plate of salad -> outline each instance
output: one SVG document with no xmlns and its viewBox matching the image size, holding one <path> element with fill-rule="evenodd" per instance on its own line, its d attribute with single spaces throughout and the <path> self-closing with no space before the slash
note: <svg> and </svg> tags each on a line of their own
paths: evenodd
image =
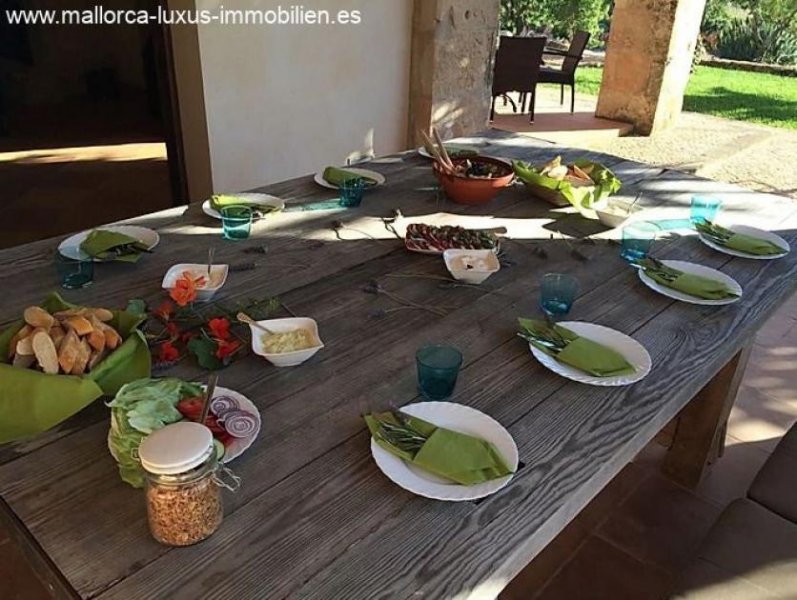
<svg viewBox="0 0 797 600">
<path fill-rule="evenodd" d="M 112 401 L 107 404 L 111 409 L 111 425 L 108 436 L 109 451 L 117 462 L 122 480 L 135 487 L 142 487 L 144 483 L 144 474 L 137 457 L 138 447 L 143 439 L 152 432 L 169 424 L 185 420 L 197 421 L 201 414 L 205 385 L 173 378 L 137 380 L 122 387 Z M 227 388 L 217 387 L 211 400 L 209 413 L 205 423 L 213 434 L 218 458 L 225 463 L 229 463 L 248 449 L 257 437 L 261 427 L 261 418 L 255 405 L 243 395 Z"/>
<path fill-rule="evenodd" d="M 405 244 L 406 248 L 411 251 L 426 254 L 441 254 L 448 249 L 464 249 L 491 250 L 497 253 L 500 248 L 499 238 L 490 230 L 467 229 L 462 227 L 445 225 L 437 226 L 420 223 L 412 223 L 406 227 Z"/>
</svg>

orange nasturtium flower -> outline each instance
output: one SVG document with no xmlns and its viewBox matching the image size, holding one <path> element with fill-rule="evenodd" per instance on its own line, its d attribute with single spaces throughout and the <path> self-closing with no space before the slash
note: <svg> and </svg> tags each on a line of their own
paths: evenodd
<svg viewBox="0 0 797 600">
<path fill-rule="evenodd" d="M 189 271 L 185 271 L 176 281 L 174 286 L 169 293 L 170 297 L 180 306 L 185 306 L 195 300 L 198 287 L 203 286 L 206 281 L 204 276 L 194 277 Z"/>
<path fill-rule="evenodd" d="M 173 345 L 171 341 L 167 341 L 160 344 L 159 348 L 158 357 L 158 362 L 170 362 L 174 361 L 178 359 L 180 354 L 178 349 Z"/>
<path fill-rule="evenodd" d="M 230 337 L 230 323 L 228 319 L 222 317 L 211 319 L 208 323 L 208 327 L 211 337 L 222 340 L 228 340 Z"/>
<path fill-rule="evenodd" d="M 223 360 L 237 351 L 241 346 L 240 342 L 233 340 L 231 341 L 219 339 L 215 339 L 217 345 L 216 356 L 219 360 Z"/>
</svg>

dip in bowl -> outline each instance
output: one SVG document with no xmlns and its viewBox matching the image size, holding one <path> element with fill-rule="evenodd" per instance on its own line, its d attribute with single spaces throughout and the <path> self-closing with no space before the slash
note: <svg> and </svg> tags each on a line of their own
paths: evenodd
<svg viewBox="0 0 797 600">
<path fill-rule="evenodd" d="M 252 337 L 252 349 L 254 353 L 265 358 L 274 365 L 278 367 L 296 366 L 304 362 L 325 346 L 320 338 L 316 321 L 310 318 L 285 318 L 260 321 L 256 322 L 273 333 L 267 333 L 251 324 L 250 329 Z"/>
</svg>

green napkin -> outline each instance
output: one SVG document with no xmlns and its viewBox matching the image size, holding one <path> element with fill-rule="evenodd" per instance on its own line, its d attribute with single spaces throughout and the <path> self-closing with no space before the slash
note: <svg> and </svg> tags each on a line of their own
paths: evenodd
<svg viewBox="0 0 797 600">
<path fill-rule="evenodd" d="M 376 180 L 370 177 L 347 170 L 331 166 L 325 168 L 323 175 L 323 179 L 331 184 L 339 187 L 344 181 L 351 179 L 363 179 L 366 186 L 372 186 L 377 184 Z"/>
<path fill-rule="evenodd" d="M 762 256 L 783 254 L 786 250 L 773 242 L 745 234 L 737 233 L 733 233 L 730 237 L 724 244 L 727 247 L 745 253 Z"/>
<path fill-rule="evenodd" d="M 720 300 L 734 297 L 738 297 L 738 295 L 729 290 L 725 283 L 721 281 L 683 272 L 670 268 L 669 269 L 678 273 L 674 280 L 656 271 L 646 269 L 645 272 L 650 278 L 664 286 L 684 293 L 699 298 L 710 300 Z"/>
<path fill-rule="evenodd" d="M 138 261 L 142 253 L 147 248 L 137 239 L 119 232 L 97 229 L 90 232 L 86 238 L 79 247 L 89 255 L 97 259 L 134 263 Z M 125 249 L 121 252 L 117 251 L 121 248 Z"/>
<path fill-rule="evenodd" d="M 552 329 L 567 343 L 563 349 L 556 351 L 536 341 L 529 340 L 532 345 L 561 362 L 597 377 L 612 377 L 622 375 L 633 374 L 636 370 L 625 358 L 622 354 L 610 348 L 586 338 L 579 336 L 572 331 L 559 325 L 554 325 Z M 520 318 L 519 322 L 524 333 L 536 338 L 548 338 L 550 325 L 542 321 Z"/>
<path fill-rule="evenodd" d="M 386 412 L 365 416 L 366 423 L 376 443 L 389 452 L 434 474 L 462 485 L 472 485 L 503 477 L 512 473 L 503 458 L 493 444 L 481 439 L 433 425 L 421 419 L 402 413 L 406 421 L 415 432 L 426 440 L 420 449 L 412 451 L 404 450 L 390 442 L 379 421 L 400 425 L 400 422 L 393 413 Z"/>
<path fill-rule="evenodd" d="M 219 213 L 221 209 L 233 206 L 240 207 L 245 207 L 251 209 L 255 212 L 262 214 L 276 212 L 277 208 L 248 200 L 239 196 L 233 195 L 227 195 L 221 194 L 212 196 L 210 200 L 210 207 Z"/>
<path fill-rule="evenodd" d="M 22 321 L 16 322 L 0 334 L 0 440 L 1 444 L 44 432 L 72 416 L 103 395 L 114 395 L 122 385 L 131 381 L 149 376 L 151 359 L 144 335 L 136 328 L 144 317 L 124 311 L 114 311 L 114 318 L 110 323 L 122 335 L 123 343 L 103 360 L 89 373 L 83 376 L 52 375 L 29 369 L 14 367 L 8 364 L 8 346 L 13 336 L 23 325 Z M 65 301 L 57 294 L 52 294 L 40 305 L 51 313 L 75 307 Z"/>
</svg>

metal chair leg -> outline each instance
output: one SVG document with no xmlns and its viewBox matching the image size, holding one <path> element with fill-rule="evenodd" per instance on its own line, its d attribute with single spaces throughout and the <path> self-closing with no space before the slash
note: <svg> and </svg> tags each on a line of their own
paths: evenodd
<svg viewBox="0 0 797 600">
<path fill-rule="evenodd" d="M 535 114 L 535 106 L 536 94 L 536 90 L 535 90 L 531 92 L 530 111 L 530 118 L 529 122 L 532 123 L 534 122 Z"/>
<path fill-rule="evenodd" d="M 560 87 L 560 105 L 563 105 L 564 103 L 564 84 L 561 84 Z"/>
<path fill-rule="evenodd" d="M 495 111 L 495 106 L 496 98 L 495 96 L 492 98 L 489 121 L 494 121 Z"/>
<path fill-rule="evenodd" d="M 570 111 L 572 115 L 574 113 L 575 101 L 575 85 L 571 83 L 571 109 Z"/>
</svg>

